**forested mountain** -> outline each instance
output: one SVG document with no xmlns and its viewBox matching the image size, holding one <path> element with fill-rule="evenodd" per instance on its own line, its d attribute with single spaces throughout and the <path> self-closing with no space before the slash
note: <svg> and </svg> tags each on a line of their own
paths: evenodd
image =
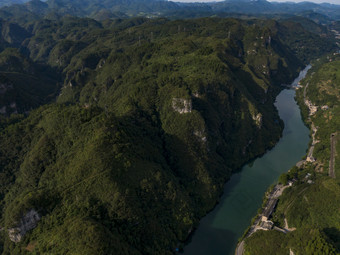
<svg viewBox="0 0 340 255">
<path fill-rule="evenodd" d="M 186 239 L 198 222 L 218 201 L 224 182 L 243 164 L 273 146 L 280 136 L 282 124 L 272 102 L 283 84 L 290 82 L 305 63 L 335 48 L 332 37 L 326 33 L 321 36 L 306 29 L 306 25 L 289 20 L 282 22 L 270 20 L 248 20 L 209 18 L 190 20 L 147 19 L 143 18 L 106 20 L 101 22 L 87 18 L 65 17 L 24 22 L 26 16 L 18 18 L 19 24 L 2 20 L 2 51 L 0 55 L 0 105 L 2 110 L 0 141 L 0 221 L 1 231 L 0 248 L 3 254 L 68 254 L 170 254 Z M 12 242 L 8 230 L 18 227 L 18 222 L 31 210 L 36 211 L 41 219 L 35 228 L 22 237 L 21 242 Z M 29 115 L 16 115 L 11 113 L 24 113 L 29 111 Z"/>
</svg>

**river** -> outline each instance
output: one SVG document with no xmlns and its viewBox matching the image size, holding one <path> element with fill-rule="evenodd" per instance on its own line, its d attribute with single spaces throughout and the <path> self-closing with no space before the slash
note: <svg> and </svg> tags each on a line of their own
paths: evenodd
<svg viewBox="0 0 340 255">
<path fill-rule="evenodd" d="M 306 153 L 310 139 L 309 134 L 309 130 L 304 124 L 301 118 L 300 110 L 295 100 L 295 90 L 289 89 L 285 89 L 277 96 L 275 104 L 278 110 L 279 114 L 285 125 L 282 137 L 275 147 L 250 164 L 244 166 L 240 172 L 234 174 L 226 184 L 224 190 L 224 194 L 221 198 L 220 202 L 213 211 L 202 219 L 198 228 L 194 234 L 191 241 L 184 249 L 184 255 L 233 255 L 239 238 L 241 237 L 248 226 L 250 226 L 251 220 L 257 213 L 257 211 L 261 206 L 263 196 L 270 185 L 276 183 L 277 179 L 282 173 L 286 172 L 299 161 Z M 291 85 L 296 86 L 299 81 L 304 78 L 310 66 L 307 66 L 305 70 L 301 71 L 299 76 Z"/>
</svg>

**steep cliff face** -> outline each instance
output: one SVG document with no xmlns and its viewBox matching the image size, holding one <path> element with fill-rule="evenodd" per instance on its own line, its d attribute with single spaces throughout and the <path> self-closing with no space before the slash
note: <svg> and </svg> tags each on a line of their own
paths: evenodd
<svg viewBox="0 0 340 255">
<path fill-rule="evenodd" d="M 189 99 L 177 98 L 173 98 L 172 101 L 172 106 L 173 110 L 180 113 L 181 114 L 187 113 L 191 113 L 192 111 L 192 101 Z"/>
</svg>

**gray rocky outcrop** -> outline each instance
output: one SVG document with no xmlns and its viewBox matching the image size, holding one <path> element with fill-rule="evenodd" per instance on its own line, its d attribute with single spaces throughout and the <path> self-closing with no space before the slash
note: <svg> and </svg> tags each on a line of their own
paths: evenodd
<svg viewBox="0 0 340 255">
<path fill-rule="evenodd" d="M 175 111 L 181 113 L 179 114 L 190 113 L 192 110 L 192 103 L 191 99 L 177 98 L 173 98 L 172 101 L 172 107 Z"/>
<path fill-rule="evenodd" d="M 22 216 L 17 225 L 18 226 L 8 229 L 8 231 L 9 237 L 12 242 L 20 242 L 27 232 L 33 229 L 37 226 L 37 224 L 41 217 L 40 216 L 34 209 L 32 209 L 28 212 L 23 216 Z"/>
<path fill-rule="evenodd" d="M 259 129 L 261 129 L 262 125 L 262 114 L 260 113 L 257 114 L 252 116 L 252 117 Z"/>
</svg>

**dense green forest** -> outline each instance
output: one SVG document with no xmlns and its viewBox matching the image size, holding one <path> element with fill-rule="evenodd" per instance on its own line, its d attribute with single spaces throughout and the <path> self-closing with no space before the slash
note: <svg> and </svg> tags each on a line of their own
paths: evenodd
<svg viewBox="0 0 340 255">
<path fill-rule="evenodd" d="M 321 34 L 312 28 L 324 29 L 319 24 L 303 19 L 274 20 L 205 18 L 189 20 L 148 19 L 144 18 L 95 20 L 88 18 L 52 15 L 41 18 L 37 13 L 25 11 L 26 15 L 8 16 L 6 20 L 1 20 L 0 61 L 0 251 L 5 254 L 170 254 L 184 242 L 203 216 L 217 204 L 224 182 L 246 162 L 262 154 L 276 143 L 282 131 L 282 124 L 273 103 L 283 84 L 289 83 L 306 63 L 336 48 L 332 34 L 326 32 Z M 7 230 L 17 226 L 19 220 L 32 208 L 42 216 L 37 227 L 27 233 L 19 243 L 11 242 Z M 21 14 L 23 6 L 15 6 Z M 31 5 L 44 3 L 35 0 Z M 3 15 L 7 9 L 0 9 Z"/>
<path fill-rule="evenodd" d="M 259 231 L 246 240 L 246 254 L 287 254 L 290 249 L 296 254 L 340 254 L 340 216 L 339 212 L 340 198 L 340 140 L 339 136 L 340 116 L 339 108 L 340 96 L 340 59 L 339 54 L 332 54 L 317 60 L 313 62 L 313 67 L 302 83 L 303 87 L 297 91 L 297 97 L 305 120 L 308 125 L 314 124 L 317 129 L 315 136 L 316 142 L 313 154 L 316 161 L 307 163 L 300 168 L 296 167 L 280 177 L 280 182 L 286 183 L 290 180 L 295 180 L 294 185 L 285 191 L 280 199 L 272 219 L 275 223 L 283 228 L 285 227 L 284 218 L 288 222 L 290 228 L 297 229 L 287 234 L 280 233 L 275 230 L 267 231 Z M 318 111 L 313 115 L 309 116 L 309 110 L 304 102 L 304 89 L 307 85 L 306 96 L 314 105 L 318 106 Z M 335 176 L 330 173 L 331 145 L 331 137 L 335 140 L 334 168 Z"/>
</svg>

